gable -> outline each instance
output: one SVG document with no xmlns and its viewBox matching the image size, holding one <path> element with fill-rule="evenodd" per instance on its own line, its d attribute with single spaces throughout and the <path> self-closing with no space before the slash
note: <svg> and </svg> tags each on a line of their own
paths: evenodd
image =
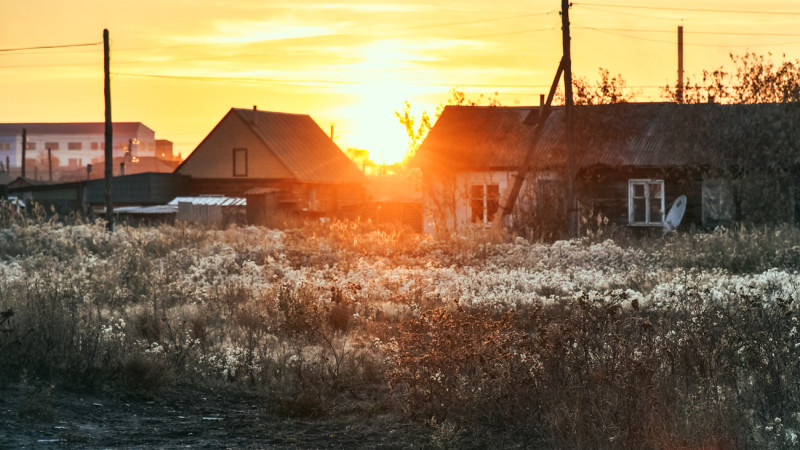
<svg viewBox="0 0 800 450">
<path fill-rule="evenodd" d="M 366 177 L 321 128 L 307 115 L 270 112 L 233 108 L 176 171 L 196 178 L 231 179 L 292 179 L 306 183 L 366 183 Z"/>
<path fill-rule="evenodd" d="M 195 178 L 216 179 L 245 179 L 249 178 L 272 179 L 281 179 L 294 178 L 294 176 L 283 164 L 266 146 L 241 117 L 231 110 L 176 170 L 175 172 Z M 247 168 L 246 175 L 240 176 L 234 176 L 235 153 L 240 159 L 241 149 L 246 149 L 246 162 Z"/>
</svg>

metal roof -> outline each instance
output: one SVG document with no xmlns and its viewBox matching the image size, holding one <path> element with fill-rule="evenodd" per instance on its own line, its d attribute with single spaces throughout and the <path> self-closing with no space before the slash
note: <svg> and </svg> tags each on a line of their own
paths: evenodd
<svg viewBox="0 0 800 450">
<path fill-rule="evenodd" d="M 113 212 L 120 214 L 151 214 L 155 215 L 168 214 L 176 214 L 178 209 L 177 205 L 155 205 L 153 206 L 131 206 L 115 207 Z"/>
<path fill-rule="evenodd" d="M 239 197 L 228 197 L 220 195 L 207 195 L 209 196 L 185 197 L 176 197 L 167 204 L 176 206 L 180 203 L 190 203 L 194 205 L 207 205 L 230 206 L 246 206 L 246 199 Z"/>
<path fill-rule="evenodd" d="M 800 146 L 798 142 L 784 136 L 792 130 L 774 129 L 769 142 L 764 142 L 762 127 L 772 127 L 776 114 L 790 112 L 800 119 L 800 106 L 780 104 L 726 105 L 710 104 L 680 105 L 672 103 L 626 103 L 611 105 L 579 106 L 575 108 L 575 129 L 574 136 L 576 163 L 583 167 L 596 165 L 654 167 L 716 166 L 730 148 L 751 146 L 753 151 L 768 151 L 778 146 Z M 508 170 L 518 167 L 530 147 L 536 126 L 526 124 L 526 117 L 532 116 L 528 123 L 535 123 L 540 107 L 521 108 L 460 106 L 447 106 L 419 149 L 412 164 L 424 168 L 456 170 Z M 565 161 L 564 128 L 564 107 L 554 107 L 546 123 L 534 155 L 534 167 L 544 169 L 564 166 Z"/>
<path fill-rule="evenodd" d="M 232 111 L 239 115 L 265 145 L 299 181 L 308 182 L 337 183 L 367 183 L 366 177 L 309 115 L 301 114 L 293 114 L 234 108 Z"/>
</svg>

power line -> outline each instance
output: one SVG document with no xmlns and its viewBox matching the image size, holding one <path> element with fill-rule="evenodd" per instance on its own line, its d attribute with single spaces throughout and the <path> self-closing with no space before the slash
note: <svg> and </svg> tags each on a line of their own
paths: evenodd
<svg viewBox="0 0 800 450">
<path fill-rule="evenodd" d="M 791 41 L 787 42 L 762 44 L 756 44 L 750 43 L 742 45 L 728 44 L 710 44 L 688 43 L 684 43 L 685 46 L 702 47 L 762 47 L 786 45 L 790 45 L 800 43 L 800 41 Z M 629 35 L 604 29 L 584 26 L 577 27 L 577 28 L 609 34 L 630 39 L 654 42 L 659 43 L 674 45 L 675 41 L 652 39 Z M 790 33 L 785 36 L 792 36 Z"/>
<path fill-rule="evenodd" d="M 102 42 L 97 42 L 95 43 L 72 44 L 60 45 L 39 46 L 29 47 L 22 47 L 14 48 L 0 49 L 0 52 L 7 52 L 27 50 L 53 49 L 62 48 L 82 47 L 91 46 L 102 45 Z"/>
<path fill-rule="evenodd" d="M 704 31 L 699 31 L 685 30 L 685 34 L 718 35 L 747 36 L 800 36 L 800 33 L 760 33 L 738 32 L 726 32 Z M 650 33 L 661 33 L 674 34 L 676 30 L 662 30 L 640 29 L 618 28 L 585 27 L 585 26 L 578 25 L 573 28 L 584 29 L 591 29 L 597 31 L 612 31 L 627 32 Z"/>
<path fill-rule="evenodd" d="M 121 76 L 147 78 L 170 79 L 195 81 L 218 82 L 231 82 L 249 84 L 277 84 L 282 85 L 305 86 L 312 84 L 359 85 L 367 83 L 335 80 L 293 80 L 237 77 L 215 77 L 193 76 L 166 75 L 158 74 L 147 74 L 125 73 L 114 72 L 113 75 Z"/>
<path fill-rule="evenodd" d="M 611 4 L 589 3 L 573 3 L 573 5 L 581 5 L 598 7 L 611 8 L 641 9 L 650 10 L 674 11 L 685 12 L 702 12 L 719 13 L 742 14 L 778 15 L 800 15 L 800 11 L 775 11 L 753 10 L 732 10 L 718 9 L 696 8 L 661 7 L 652 6 L 630 5 Z"/>
</svg>

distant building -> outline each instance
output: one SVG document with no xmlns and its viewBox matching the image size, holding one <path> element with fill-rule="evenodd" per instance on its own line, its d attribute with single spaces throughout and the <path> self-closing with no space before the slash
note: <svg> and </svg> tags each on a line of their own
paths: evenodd
<svg viewBox="0 0 800 450">
<path fill-rule="evenodd" d="M 0 124 L 0 162 L 4 171 L 20 174 L 23 154 L 22 148 L 23 130 L 26 130 L 27 144 L 25 155 L 26 177 L 47 180 L 52 169 L 54 180 L 63 179 L 59 176 L 62 172 L 70 173 L 69 179 L 75 177 L 72 173 L 85 173 L 86 166 L 92 163 L 94 171 L 103 172 L 105 143 L 105 124 L 101 122 L 90 123 L 10 123 Z M 113 124 L 113 154 L 115 159 L 155 158 L 159 157 L 154 131 L 140 122 L 118 122 Z M 169 156 L 169 160 L 173 159 L 171 142 L 165 140 L 161 151 Z M 51 154 L 48 159 L 48 148 Z"/>
</svg>

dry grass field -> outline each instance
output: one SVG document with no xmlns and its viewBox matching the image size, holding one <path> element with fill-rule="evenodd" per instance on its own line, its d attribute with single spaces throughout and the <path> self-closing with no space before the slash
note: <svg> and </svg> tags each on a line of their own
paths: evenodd
<svg viewBox="0 0 800 450">
<path fill-rule="evenodd" d="M 83 446 L 342 448 L 800 448 L 800 336 L 798 330 L 800 231 L 790 227 L 722 229 L 634 239 L 617 233 L 614 240 L 591 238 L 546 244 L 489 234 L 432 238 L 397 228 L 354 222 L 311 224 L 280 230 L 252 227 L 210 230 L 189 226 L 121 227 L 110 235 L 101 223 L 19 217 L 4 211 L 0 218 L 0 444 L 17 447 L 60 442 Z"/>
</svg>

